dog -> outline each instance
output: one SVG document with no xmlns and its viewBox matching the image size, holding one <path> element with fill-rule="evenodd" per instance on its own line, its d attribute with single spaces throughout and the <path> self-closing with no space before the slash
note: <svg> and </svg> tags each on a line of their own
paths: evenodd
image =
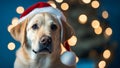
<svg viewBox="0 0 120 68">
<path fill-rule="evenodd" d="M 60 24 L 58 20 L 55 15 L 51 14 L 46 12 L 47 13 L 40 13 L 36 14 L 30 18 L 28 18 L 23 21 L 19 24 L 14 27 L 10 30 L 10 33 L 14 39 L 20 42 L 21 44 L 20 48 L 17 50 L 16 55 L 16 59 L 14 64 L 14 68 L 75 68 L 75 65 L 71 66 L 67 66 L 61 63 L 60 58 L 61 49 L 61 45 L 60 44 L 65 42 L 67 40 L 73 35 L 74 35 L 74 32 L 71 26 L 66 22 L 62 20 L 61 19 L 63 29 L 63 33 L 62 42 L 61 39 L 61 29 Z"/>
</svg>

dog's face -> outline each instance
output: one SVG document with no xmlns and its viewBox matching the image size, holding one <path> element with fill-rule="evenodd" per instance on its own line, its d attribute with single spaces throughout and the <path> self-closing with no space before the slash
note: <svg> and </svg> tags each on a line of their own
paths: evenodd
<svg viewBox="0 0 120 68">
<path fill-rule="evenodd" d="M 42 54 L 47 53 L 51 53 L 57 49 L 54 48 L 59 48 L 61 47 L 56 45 L 60 45 L 60 33 L 61 35 L 60 30 L 60 25 L 57 19 L 53 16 L 48 13 L 39 13 L 41 14 L 36 14 L 36 15 L 32 17 L 28 24 L 26 29 L 27 35 L 26 34 L 28 44 L 31 48 L 33 52 L 37 54 L 37 53 Z"/>
<path fill-rule="evenodd" d="M 17 41 L 21 42 L 22 47 L 21 45 L 21 47 L 25 48 L 26 50 L 30 49 L 29 50 L 36 54 L 60 54 L 61 47 L 60 44 L 69 39 L 74 33 L 73 29 L 72 29 L 68 23 L 60 19 L 62 23 L 62 25 L 59 24 L 61 23 L 59 22 L 57 16 L 53 15 L 49 13 L 40 13 L 38 14 L 37 14 L 33 16 L 32 17 L 32 18 L 27 19 L 19 24 L 13 28 L 12 28 L 10 32 L 14 39 L 18 40 Z M 61 34 L 61 26 L 62 26 L 63 31 L 63 35 L 62 36 Z M 62 38 L 61 40 L 61 35 L 62 37 Z"/>
</svg>

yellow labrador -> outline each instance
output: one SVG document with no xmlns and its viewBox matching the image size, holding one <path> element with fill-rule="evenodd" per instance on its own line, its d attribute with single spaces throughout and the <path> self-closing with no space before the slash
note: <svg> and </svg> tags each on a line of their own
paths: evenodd
<svg viewBox="0 0 120 68">
<path fill-rule="evenodd" d="M 21 43 L 21 45 L 16 54 L 16 59 L 14 64 L 14 68 L 75 68 L 75 65 L 71 66 L 67 66 L 61 63 L 60 58 L 61 49 L 61 45 L 60 44 L 67 40 L 74 34 L 73 30 L 70 25 L 62 20 L 61 19 L 63 29 L 63 33 L 62 42 L 61 39 L 61 26 L 56 16 L 52 14 L 48 13 L 40 13 L 36 14 L 30 18 L 28 18 L 23 21 L 19 24 L 12 28 L 10 32 L 13 38 Z"/>
</svg>

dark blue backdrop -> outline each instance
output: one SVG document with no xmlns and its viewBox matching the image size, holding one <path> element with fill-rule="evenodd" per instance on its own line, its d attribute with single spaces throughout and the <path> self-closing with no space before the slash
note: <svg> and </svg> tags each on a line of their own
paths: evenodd
<svg viewBox="0 0 120 68">
<path fill-rule="evenodd" d="M 15 59 L 14 60 L 15 56 L 15 52 L 17 48 L 19 47 L 19 43 L 14 41 L 10 35 L 7 30 L 8 25 L 11 24 L 11 21 L 13 17 L 19 17 L 19 14 L 16 13 L 16 8 L 19 6 L 24 6 L 22 7 L 26 8 L 35 3 L 39 1 L 48 1 L 46 0 L 9 0 L 11 1 L 7 0 L 2 0 L 4 1 L 0 1 L 0 68 L 13 68 L 13 63 Z M 111 0 L 100 0 L 101 1 L 101 5 L 100 9 L 101 11 L 103 10 L 107 10 L 109 13 L 109 18 L 107 19 L 109 22 L 109 23 L 113 30 L 113 33 L 111 41 L 115 41 L 114 40 L 119 42 L 120 40 L 120 30 L 119 32 L 120 28 L 119 26 L 120 10 L 120 3 L 119 5 L 120 1 L 118 0 L 115 1 Z M 117 67 L 115 68 L 120 67 L 120 63 L 119 65 L 120 60 L 119 55 L 120 57 L 120 46 L 118 46 L 116 51 L 115 52 L 115 59 L 109 67 L 112 68 Z M 16 49 L 12 51 L 8 50 L 7 46 L 9 42 L 14 42 L 16 43 L 16 47 L 17 47 Z M 80 68 L 91 68 L 88 66 L 89 67 L 85 66 L 88 64 L 84 62 L 85 65 L 82 67 Z M 79 64 L 78 66 L 83 66 Z M 92 64 L 94 63 L 89 63 Z M 83 59 L 82 61 L 84 61 Z"/>
<path fill-rule="evenodd" d="M 100 10 L 105 10 L 103 9 L 108 10 L 109 14 L 109 16 L 108 21 L 113 30 L 113 34 L 111 40 L 112 41 L 117 41 L 118 43 L 117 49 L 115 50 L 114 59 L 112 63 L 110 64 L 109 68 L 120 68 L 120 57 L 119 59 L 120 55 L 120 0 L 100 0 L 102 5 L 101 6 Z"/>
</svg>

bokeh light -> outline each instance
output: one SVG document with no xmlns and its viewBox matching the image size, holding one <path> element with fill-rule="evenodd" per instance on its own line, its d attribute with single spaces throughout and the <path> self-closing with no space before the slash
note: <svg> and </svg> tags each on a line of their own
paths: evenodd
<svg viewBox="0 0 120 68">
<path fill-rule="evenodd" d="M 100 22 L 97 20 L 93 20 L 91 24 L 92 27 L 94 28 L 98 28 L 100 26 Z"/>
<path fill-rule="evenodd" d="M 52 7 L 57 8 L 57 7 L 54 1 L 48 1 L 48 2 Z"/>
<path fill-rule="evenodd" d="M 68 3 L 62 3 L 61 5 L 61 9 L 65 11 L 69 9 L 69 7 Z"/>
<path fill-rule="evenodd" d="M 24 12 L 24 8 L 22 6 L 18 6 L 20 7 L 17 7 L 16 11 L 18 14 L 22 14 Z"/>
<path fill-rule="evenodd" d="M 58 3 L 62 3 L 64 1 L 62 0 L 54 0 Z"/>
<path fill-rule="evenodd" d="M 107 11 L 103 11 L 102 13 L 102 17 L 105 19 L 106 19 L 110 16 L 109 15 Z"/>
<path fill-rule="evenodd" d="M 110 58 L 111 54 L 110 49 L 109 51 L 108 49 L 103 52 L 103 57 L 106 59 Z"/>
<path fill-rule="evenodd" d="M 81 14 L 78 19 L 79 21 L 79 23 L 84 24 L 87 22 L 87 16 L 85 14 Z"/>
<path fill-rule="evenodd" d="M 9 25 L 7 29 L 8 29 L 8 32 L 10 32 L 10 30 L 15 26 L 13 25 Z"/>
<path fill-rule="evenodd" d="M 92 1 L 90 0 L 82 0 L 83 3 L 88 4 Z"/>
<path fill-rule="evenodd" d="M 15 43 L 11 42 L 8 44 L 8 49 L 10 50 L 14 50 L 15 48 Z"/>
<path fill-rule="evenodd" d="M 77 41 L 77 37 L 76 36 L 72 36 L 68 41 L 68 43 L 71 47 L 72 46 L 76 45 Z"/>
<path fill-rule="evenodd" d="M 100 27 L 94 29 L 95 34 L 99 34 L 98 35 L 102 33 L 102 27 L 98 26 Z"/>
<path fill-rule="evenodd" d="M 66 51 L 67 51 L 61 42 L 61 54 L 62 54 Z"/>
<path fill-rule="evenodd" d="M 109 26 L 107 29 L 106 27 L 105 34 L 105 35 L 110 36 L 112 35 L 112 30 Z"/>
<path fill-rule="evenodd" d="M 76 55 L 76 63 L 80 62 L 79 61 L 79 59 Z"/>
<path fill-rule="evenodd" d="M 98 67 L 101 68 L 105 68 L 106 64 L 106 62 L 102 60 L 102 61 L 99 62 Z"/>
<path fill-rule="evenodd" d="M 14 25 L 18 24 L 18 20 L 20 20 L 16 17 L 15 16 L 12 20 L 12 25 Z"/>
<path fill-rule="evenodd" d="M 98 1 L 92 1 L 91 6 L 94 8 L 98 8 L 100 5 Z"/>
</svg>

